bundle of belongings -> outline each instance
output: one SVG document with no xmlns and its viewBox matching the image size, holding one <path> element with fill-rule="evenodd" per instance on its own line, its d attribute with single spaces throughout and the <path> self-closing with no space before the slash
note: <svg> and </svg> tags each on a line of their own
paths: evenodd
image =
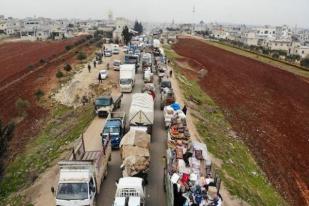
<svg viewBox="0 0 309 206">
<path fill-rule="evenodd" d="M 130 130 L 122 139 L 120 145 L 120 149 L 121 157 L 123 161 L 122 162 L 121 168 L 123 169 L 123 175 L 124 177 L 131 176 L 138 176 L 139 173 L 144 173 L 148 170 L 150 162 L 150 155 L 149 151 L 150 139 L 150 135 L 143 131 L 136 130 L 132 129 L 130 129 Z"/>
<path fill-rule="evenodd" d="M 186 120 L 186 116 L 181 110 L 177 110 L 177 112 L 175 112 L 173 117 L 171 119 L 169 131 L 168 136 L 169 136 L 168 139 L 171 140 L 189 140 L 190 136 L 189 130 L 188 129 Z M 174 103 L 170 106 L 173 108 Z"/>
<path fill-rule="evenodd" d="M 205 145 L 196 141 L 190 141 L 178 140 L 169 145 L 168 156 L 168 172 L 171 182 L 173 186 L 174 200 L 174 206 L 193 205 L 201 206 L 212 205 L 221 205 L 222 199 L 218 191 L 218 179 L 212 177 L 211 168 L 211 162 L 207 154 L 207 149 Z"/>
</svg>

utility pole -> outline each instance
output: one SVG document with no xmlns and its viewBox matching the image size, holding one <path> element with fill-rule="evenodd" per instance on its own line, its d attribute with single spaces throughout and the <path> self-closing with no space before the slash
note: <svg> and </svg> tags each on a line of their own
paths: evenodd
<svg viewBox="0 0 309 206">
<path fill-rule="evenodd" d="M 191 35 L 194 35 L 194 31 L 195 17 L 195 6 L 194 4 L 192 12 L 193 14 L 193 19 L 192 28 Z"/>
</svg>

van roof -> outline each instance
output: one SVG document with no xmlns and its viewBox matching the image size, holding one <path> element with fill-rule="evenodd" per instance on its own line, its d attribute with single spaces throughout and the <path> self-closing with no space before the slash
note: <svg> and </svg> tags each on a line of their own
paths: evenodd
<svg viewBox="0 0 309 206">
<path fill-rule="evenodd" d="M 143 178 L 142 180 L 142 178 L 134 177 L 122 177 L 124 178 L 120 178 L 119 182 L 117 187 L 120 188 L 125 188 L 138 187 L 142 187 Z"/>
</svg>

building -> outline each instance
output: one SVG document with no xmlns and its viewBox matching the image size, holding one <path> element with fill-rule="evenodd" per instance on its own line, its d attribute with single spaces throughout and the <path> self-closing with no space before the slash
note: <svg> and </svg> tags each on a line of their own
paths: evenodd
<svg viewBox="0 0 309 206">
<path fill-rule="evenodd" d="M 288 52 L 292 45 L 292 41 L 290 40 L 270 40 L 266 43 L 266 47 L 271 50 L 279 50 L 286 51 Z"/>
<path fill-rule="evenodd" d="M 127 26 L 129 27 L 129 21 L 126 19 L 121 17 L 117 17 L 114 24 L 115 28 L 113 31 L 112 37 L 114 41 L 119 40 L 117 41 L 123 42 L 122 32 L 124 27 Z"/>
<path fill-rule="evenodd" d="M 251 46 L 258 46 L 259 42 L 259 38 L 257 37 L 256 32 L 252 31 L 248 32 L 246 32 L 241 34 L 240 41 L 241 42 L 246 45 Z"/>
</svg>

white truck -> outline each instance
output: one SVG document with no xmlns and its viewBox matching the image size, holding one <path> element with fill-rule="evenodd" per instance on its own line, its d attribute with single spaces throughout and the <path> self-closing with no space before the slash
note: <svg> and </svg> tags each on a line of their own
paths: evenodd
<svg viewBox="0 0 309 206">
<path fill-rule="evenodd" d="M 154 101 L 152 96 L 147 93 L 136 93 L 132 95 L 132 100 L 129 113 L 129 117 L 128 121 L 129 121 L 130 128 L 141 130 L 151 134 L 152 130 L 152 126 L 154 122 Z"/>
<path fill-rule="evenodd" d="M 86 151 L 83 138 L 81 138 L 76 147 L 73 148 L 72 153 L 68 159 L 69 160 L 61 161 L 59 163 L 59 178 L 57 188 L 52 187 L 51 189 L 55 196 L 56 200 L 56 205 L 63 206 L 80 206 L 84 205 L 95 206 L 95 196 L 100 193 L 100 188 L 105 176 L 107 175 L 108 166 L 108 162 L 111 157 L 111 146 L 110 141 L 106 141 L 102 148 L 101 144 L 97 151 Z"/>
<path fill-rule="evenodd" d="M 120 178 L 119 182 L 117 183 L 117 187 L 115 195 L 115 198 L 113 206 L 145 206 L 146 204 L 146 194 L 145 187 L 143 183 L 143 179 L 142 178 L 134 177 L 122 177 L 124 178 Z"/>
<path fill-rule="evenodd" d="M 124 65 L 120 65 L 120 81 L 119 79 L 120 88 L 121 92 L 132 92 L 133 88 L 135 84 L 135 65 L 133 64 L 122 64 Z"/>
</svg>

